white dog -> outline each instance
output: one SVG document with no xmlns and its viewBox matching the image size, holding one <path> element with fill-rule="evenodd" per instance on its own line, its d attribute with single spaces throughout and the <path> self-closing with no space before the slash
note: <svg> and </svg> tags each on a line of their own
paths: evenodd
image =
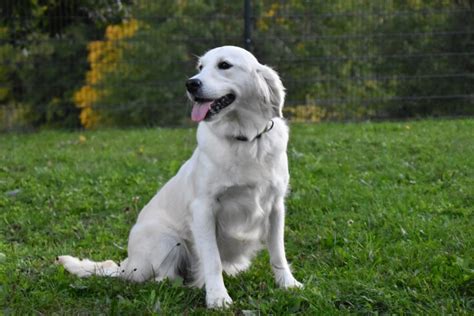
<svg viewBox="0 0 474 316">
<path fill-rule="evenodd" d="M 179 171 L 153 198 L 143 209 L 130 233 L 128 245 L 128 258 L 119 264 L 109 261 L 97 262 L 82 260 L 69 256 L 59 256 L 56 261 L 73 274 L 82 277 L 93 275 L 114 276 L 136 281 L 172 279 L 180 276 L 187 282 L 200 287 L 205 286 L 207 306 L 211 308 L 225 307 L 233 302 L 224 285 L 222 272 L 233 275 L 248 268 L 254 254 L 266 243 L 270 256 L 270 263 L 279 286 L 286 288 L 302 286 L 291 273 L 284 251 L 284 201 L 289 179 L 287 156 L 288 128 L 281 114 L 284 101 L 284 88 L 276 72 L 264 65 L 260 64 L 252 54 L 238 47 L 225 46 L 210 50 L 198 60 L 199 73 L 185 82 L 189 97 L 193 102 L 192 119 L 198 122 L 197 139 L 198 145 L 192 156 Z"/>
</svg>

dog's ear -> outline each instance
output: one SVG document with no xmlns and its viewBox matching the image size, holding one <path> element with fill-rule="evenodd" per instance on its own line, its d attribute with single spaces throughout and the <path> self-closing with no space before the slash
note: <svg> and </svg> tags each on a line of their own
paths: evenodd
<svg viewBox="0 0 474 316">
<path fill-rule="evenodd" d="M 257 84 L 262 96 L 264 97 L 264 101 L 272 106 L 275 116 L 283 117 L 282 111 L 284 103 L 285 97 L 285 89 L 283 85 L 281 80 L 276 71 L 269 67 L 261 64 L 257 70 Z"/>
</svg>

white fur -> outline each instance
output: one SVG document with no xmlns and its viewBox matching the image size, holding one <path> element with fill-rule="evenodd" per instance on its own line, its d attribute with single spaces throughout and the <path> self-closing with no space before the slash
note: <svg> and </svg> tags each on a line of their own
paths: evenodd
<svg viewBox="0 0 474 316">
<path fill-rule="evenodd" d="M 115 276 L 136 281 L 171 279 L 181 276 L 196 286 L 205 286 L 207 306 L 213 308 L 225 307 L 233 302 L 224 285 L 222 271 L 232 276 L 248 267 L 254 255 L 266 244 L 270 254 L 270 261 L 277 283 L 285 288 L 302 286 L 291 273 L 284 251 L 284 201 L 289 179 L 287 156 L 288 127 L 281 117 L 284 100 L 284 88 L 276 72 L 258 62 L 252 54 L 240 48 L 225 46 L 208 51 L 199 61 L 203 69 L 194 77 L 203 81 L 202 93 L 206 98 L 215 99 L 230 93 L 237 95 L 235 101 L 208 121 L 203 121 L 198 125 L 197 136 L 198 145 L 192 156 L 169 182 L 165 184 L 141 212 L 136 223 L 130 233 L 128 247 L 128 258 L 118 265 L 111 261 L 97 262 L 82 260 L 69 256 L 60 256 L 57 261 L 69 271 L 82 278 L 92 275 Z M 223 60 L 233 65 L 229 70 L 218 69 L 217 64 Z M 271 119 L 274 123 L 273 128 L 257 139 L 254 138 L 265 129 Z M 246 136 L 250 141 L 237 141 L 234 136 Z"/>
</svg>

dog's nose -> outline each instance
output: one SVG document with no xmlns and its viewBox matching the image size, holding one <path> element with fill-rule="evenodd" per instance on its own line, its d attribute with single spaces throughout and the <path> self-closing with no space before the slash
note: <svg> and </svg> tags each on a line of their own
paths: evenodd
<svg viewBox="0 0 474 316">
<path fill-rule="evenodd" d="M 201 86 L 202 86 L 202 82 L 198 79 L 188 79 L 186 82 L 186 87 L 188 91 L 188 92 L 192 93 L 196 93 Z"/>
</svg>

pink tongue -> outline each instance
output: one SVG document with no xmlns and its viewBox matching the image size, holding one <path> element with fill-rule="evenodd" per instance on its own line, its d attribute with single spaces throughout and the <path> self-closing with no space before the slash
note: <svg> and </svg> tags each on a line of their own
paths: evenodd
<svg viewBox="0 0 474 316">
<path fill-rule="evenodd" d="M 208 112 L 212 103 L 212 101 L 208 101 L 210 102 L 198 103 L 194 103 L 191 116 L 192 120 L 196 122 L 199 122 L 203 120 Z"/>
</svg>

